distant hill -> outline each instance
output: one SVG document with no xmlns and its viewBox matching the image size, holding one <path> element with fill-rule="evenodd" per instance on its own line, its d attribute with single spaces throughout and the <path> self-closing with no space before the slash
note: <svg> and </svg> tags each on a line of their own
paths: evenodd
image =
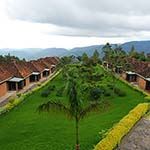
<svg viewBox="0 0 150 150">
<path fill-rule="evenodd" d="M 91 45 L 93 46 L 81 47 L 77 47 L 70 50 L 62 48 L 44 48 L 46 49 L 38 48 L 34 48 L 16 49 L 0 49 L 0 55 L 5 55 L 9 53 L 12 55 L 18 56 L 20 58 L 25 58 L 29 60 L 32 59 L 36 59 L 41 57 L 52 56 L 59 56 L 72 55 L 79 56 L 83 54 L 85 52 L 90 56 L 92 55 L 96 48 L 101 55 L 102 50 L 102 47 L 105 45 Z M 146 53 L 150 53 L 150 41 L 130 41 L 132 42 L 128 42 L 121 44 L 121 45 L 124 50 L 128 52 L 131 48 L 133 44 L 135 48 L 135 49 L 140 52 L 144 51 Z M 114 45 L 113 43 L 112 45 Z"/>
<path fill-rule="evenodd" d="M 150 53 L 150 41 L 130 41 L 132 42 L 127 42 L 121 45 L 122 46 L 124 50 L 129 51 L 131 48 L 133 44 L 135 48 L 135 49 L 140 52 L 144 51 L 146 53 Z"/>
<path fill-rule="evenodd" d="M 24 49 L 0 49 L 0 55 L 8 55 L 6 54 L 10 53 L 10 55 L 14 55 L 19 57 L 20 58 L 26 58 L 27 60 L 41 58 L 39 57 L 54 56 L 60 56 L 67 52 L 68 52 L 68 50 L 63 48 L 48 48 L 44 49 L 40 48 L 26 48 Z"/>
<path fill-rule="evenodd" d="M 70 55 L 81 56 L 85 51 L 90 57 L 92 55 L 95 50 L 97 50 L 100 54 L 102 51 L 102 49 L 103 45 L 92 45 L 94 46 L 81 47 L 77 47 L 72 49 L 68 51 L 67 52 L 67 53 L 62 54 L 65 55 Z"/>
</svg>

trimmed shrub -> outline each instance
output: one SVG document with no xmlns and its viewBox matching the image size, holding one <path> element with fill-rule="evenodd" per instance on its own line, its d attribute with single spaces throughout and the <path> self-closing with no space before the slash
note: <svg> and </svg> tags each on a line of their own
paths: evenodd
<svg viewBox="0 0 150 150">
<path fill-rule="evenodd" d="M 21 93 L 19 93 L 18 92 L 17 97 L 21 97 Z"/>
<path fill-rule="evenodd" d="M 55 85 L 50 85 L 50 87 L 49 85 L 47 89 L 50 91 L 54 91 L 55 89 Z"/>
<path fill-rule="evenodd" d="M 119 123 L 114 126 L 108 133 L 106 137 L 99 142 L 95 147 L 94 150 L 113 150 L 117 145 L 118 143 L 119 145 L 121 138 L 122 140 L 122 137 L 126 135 L 135 124 L 149 109 L 149 104 L 147 103 L 143 103 L 138 105 L 134 108 L 134 109 L 130 111 L 128 115 L 127 115 L 122 119 L 121 119 Z"/>
<path fill-rule="evenodd" d="M 106 96 L 107 97 L 112 95 L 112 92 L 109 90 L 105 90 L 104 92 L 104 96 Z"/>
<path fill-rule="evenodd" d="M 48 96 L 50 93 L 51 92 L 47 89 L 43 91 L 42 90 L 41 96 L 44 97 L 48 97 Z"/>
<path fill-rule="evenodd" d="M 93 101 L 94 100 L 98 100 L 100 97 L 104 92 L 105 91 L 99 88 L 93 88 L 92 90 L 91 88 L 90 95 Z"/>
<path fill-rule="evenodd" d="M 62 97 L 63 93 L 63 89 L 65 88 L 61 88 L 57 90 L 56 95 L 56 96 L 61 97 Z"/>
<path fill-rule="evenodd" d="M 122 90 L 116 87 L 114 89 L 114 93 L 121 97 L 127 96 L 126 95 L 126 93 Z"/>
<path fill-rule="evenodd" d="M 143 98 L 146 99 L 144 100 L 150 101 L 150 96 L 147 96 Z"/>
</svg>

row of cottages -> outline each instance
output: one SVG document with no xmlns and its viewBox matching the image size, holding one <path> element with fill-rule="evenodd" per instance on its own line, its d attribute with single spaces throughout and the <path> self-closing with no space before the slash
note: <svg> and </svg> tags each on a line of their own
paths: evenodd
<svg viewBox="0 0 150 150">
<path fill-rule="evenodd" d="M 129 82 L 132 82 L 138 85 L 138 86 L 144 90 L 150 91 L 150 62 L 136 61 L 138 60 L 133 59 L 129 59 L 129 62 L 132 66 L 132 71 L 127 71 L 122 73 L 122 77 Z"/>
<path fill-rule="evenodd" d="M 45 57 L 47 58 L 42 58 L 37 60 L 27 61 L 29 62 L 19 61 L 13 61 L 6 64 L 7 63 L 0 63 L 0 97 L 4 96 L 8 91 L 18 91 L 24 88 L 29 86 L 30 84 L 31 83 L 39 81 L 43 79 L 44 80 L 54 72 L 57 64 L 58 64 L 59 60 L 59 58 L 55 57 Z"/>
</svg>

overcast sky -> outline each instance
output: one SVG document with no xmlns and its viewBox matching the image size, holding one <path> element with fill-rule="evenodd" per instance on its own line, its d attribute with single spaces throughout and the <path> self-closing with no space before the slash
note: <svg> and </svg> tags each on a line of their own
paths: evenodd
<svg viewBox="0 0 150 150">
<path fill-rule="evenodd" d="M 150 0 L 0 0 L 0 48 L 27 48 L 32 47 L 36 48 L 55 47 L 59 47 L 70 48 L 80 46 L 86 46 L 96 44 L 103 44 L 107 42 L 114 43 L 122 43 L 126 41 L 137 40 L 150 40 Z"/>
</svg>

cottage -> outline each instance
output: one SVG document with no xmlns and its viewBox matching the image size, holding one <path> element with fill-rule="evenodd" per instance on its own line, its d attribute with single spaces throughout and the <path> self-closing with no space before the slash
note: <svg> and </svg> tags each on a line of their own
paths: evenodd
<svg viewBox="0 0 150 150">
<path fill-rule="evenodd" d="M 150 67 L 149 67 L 142 72 L 138 74 L 137 82 L 138 82 L 139 87 L 145 90 L 146 90 L 150 91 Z"/>
<path fill-rule="evenodd" d="M 0 97 L 4 96 L 8 91 L 7 81 L 12 78 L 12 76 L 5 68 L 1 63 L 0 66 Z"/>
<path fill-rule="evenodd" d="M 128 59 L 129 64 L 131 65 L 132 71 L 133 72 L 129 71 L 131 72 L 126 72 L 126 74 L 123 74 L 123 77 L 128 81 L 133 82 L 137 82 L 138 86 L 143 89 L 146 90 L 150 90 L 150 80 L 149 82 L 150 78 L 150 62 L 137 61 L 137 60 L 133 58 L 129 58 L 131 59 Z"/>
<path fill-rule="evenodd" d="M 26 86 L 28 86 L 30 82 L 29 78 L 32 72 L 26 65 L 25 62 L 20 61 L 16 62 L 18 61 L 15 61 L 11 62 L 7 64 L 6 65 L 6 69 L 10 71 L 9 72 L 13 77 L 7 81 L 8 89 L 8 90 L 13 91 L 17 91 L 22 89 Z"/>
<path fill-rule="evenodd" d="M 129 82 L 136 82 L 137 78 L 137 74 L 135 72 L 129 71 L 124 72 L 122 73 L 122 77 Z"/>
<path fill-rule="evenodd" d="M 42 75 L 44 76 L 42 77 L 46 77 L 50 75 L 51 73 L 51 64 L 50 64 L 43 60 L 45 59 L 42 58 L 37 60 L 41 62 L 39 63 L 43 63 L 42 64 L 45 68 Z"/>
<path fill-rule="evenodd" d="M 33 65 L 37 70 L 40 74 L 39 77 L 40 75 L 40 79 L 46 76 L 47 74 L 45 73 L 50 71 L 49 70 L 45 65 L 44 63 L 39 60 L 33 60 L 35 61 L 31 61 L 29 62 L 33 64 Z M 45 76 L 45 74 L 46 74 L 46 75 Z"/>
<path fill-rule="evenodd" d="M 44 60 L 43 61 L 50 65 L 51 68 L 50 69 L 52 74 L 55 70 L 56 68 L 57 63 L 58 65 L 58 60 L 54 57 L 46 57 L 42 59 Z"/>
<path fill-rule="evenodd" d="M 34 64 L 30 62 L 26 62 L 26 63 L 28 67 L 28 69 L 29 67 L 32 72 L 29 78 L 30 82 L 36 82 L 40 80 L 41 78 L 41 74 L 39 70 L 33 65 Z"/>
</svg>

